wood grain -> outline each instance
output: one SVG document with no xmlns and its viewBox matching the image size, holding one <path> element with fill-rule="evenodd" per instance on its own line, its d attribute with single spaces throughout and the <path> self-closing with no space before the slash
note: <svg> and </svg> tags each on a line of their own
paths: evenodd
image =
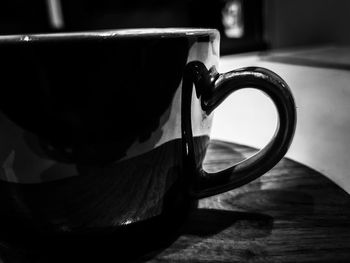
<svg viewBox="0 0 350 263">
<path fill-rule="evenodd" d="M 164 262 L 350 262 L 350 196 L 332 182 L 319 173 L 301 164 L 288 159 L 283 159 L 279 164 L 262 177 L 243 187 L 223 194 L 200 200 L 199 208 L 193 212 L 180 237 L 170 246 L 156 255 L 149 257 L 143 257 L 140 261 L 149 263 Z M 212 141 L 205 160 L 205 168 L 210 171 L 224 168 L 233 161 L 238 161 L 254 153 L 256 150 L 245 146 L 219 141 Z"/>
</svg>

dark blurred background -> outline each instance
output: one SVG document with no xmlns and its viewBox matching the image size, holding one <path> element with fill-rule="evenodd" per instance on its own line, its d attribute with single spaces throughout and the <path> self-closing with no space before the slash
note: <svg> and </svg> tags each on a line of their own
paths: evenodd
<svg viewBox="0 0 350 263">
<path fill-rule="evenodd" d="M 219 29 L 222 35 L 221 48 L 221 54 L 227 54 L 302 45 L 310 45 L 324 43 L 332 43 L 349 44 L 350 38 L 347 27 L 350 22 L 350 1 L 346 0 L 253 0 L 151 0 L 144 1 L 136 0 L 101 0 L 97 1 L 85 0 L 2 0 L 0 4 L 0 34 L 39 33 L 63 31 L 78 31 L 83 30 L 106 29 L 152 27 L 209 27 Z"/>
</svg>

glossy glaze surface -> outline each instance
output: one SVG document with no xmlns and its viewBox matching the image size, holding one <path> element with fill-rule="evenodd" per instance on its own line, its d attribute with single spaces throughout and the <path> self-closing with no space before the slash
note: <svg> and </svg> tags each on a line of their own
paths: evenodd
<svg viewBox="0 0 350 263">
<path fill-rule="evenodd" d="M 29 233 L 51 240 L 56 236 L 91 235 L 114 232 L 139 222 L 154 220 L 158 222 L 147 228 L 157 231 L 160 221 L 177 226 L 196 201 L 188 198 L 188 182 L 186 177 L 190 174 L 182 164 L 181 115 L 181 94 L 183 70 L 188 61 L 198 60 L 210 67 L 218 64 L 218 35 L 212 30 L 182 30 L 174 31 L 169 29 L 165 32 L 150 30 L 145 33 L 124 31 L 118 32 L 62 34 L 0 37 L 1 74 L 0 115 L 0 204 L 2 208 L 0 223 L 1 236 L 14 244 Z M 193 97 L 193 108 L 191 112 L 196 146 L 197 167 L 201 165 L 209 139 L 211 120 L 201 109 L 198 98 Z M 176 217 L 168 216 L 175 213 Z"/>
<path fill-rule="evenodd" d="M 152 31 L 146 35 L 129 35 L 120 37 L 112 35 L 90 35 L 86 38 L 78 34 L 71 36 L 56 34 L 47 37 L 38 35 L 30 37 L 28 41 L 17 38 L 12 41 L 0 41 L 0 52 L 3 62 L 0 66 L 2 74 L 0 129 L 3 145 L 1 152 L 1 162 L 5 164 L 6 170 L 2 175 L 2 180 L 24 183 L 35 183 L 68 177 L 78 174 L 79 166 L 103 166 L 144 153 L 168 141 L 180 138 L 181 81 L 183 69 L 188 60 L 199 60 L 210 66 L 217 64 L 218 56 L 216 38 L 201 32 L 199 36 L 170 34 L 163 38 L 157 35 L 152 35 Z M 195 135 L 209 135 L 210 119 L 203 123 L 199 103 L 194 101 L 193 114 Z M 54 164 L 57 168 L 55 173 L 44 173 Z M 23 167 L 29 168 L 23 172 Z"/>
</svg>

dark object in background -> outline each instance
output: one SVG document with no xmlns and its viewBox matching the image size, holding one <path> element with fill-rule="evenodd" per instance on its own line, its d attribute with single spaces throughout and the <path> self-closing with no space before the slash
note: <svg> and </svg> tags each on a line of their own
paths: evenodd
<svg viewBox="0 0 350 263">
<path fill-rule="evenodd" d="M 181 1 L 171 0 L 165 2 L 160 0 L 132 1 L 102 0 L 98 1 L 86 0 L 40 0 L 36 1 L 14 0 L 7 0 L 0 5 L 0 34 L 10 34 L 67 31 L 131 28 L 154 27 L 198 27 L 217 28 L 221 34 L 221 54 L 227 54 L 266 49 L 266 44 L 263 39 L 263 0 L 185 0 Z M 49 8 L 54 3 L 59 4 L 63 27 L 55 27 L 51 16 L 54 11 Z"/>
<path fill-rule="evenodd" d="M 128 28 L 166 27 L 185 27 L 189 26 L 187 1 L 178 1 L 174 0 L 164 1 L 155 0 L 141 1 L 128 1 L 102 0 L 98 1 L 84 0 L 77 0 L 73 1 L 67 0 L 61 0 L 63 14 L 66 26 L 66 30 L 70 31 L 83 30 L 113 29 Z"/>
<path fill-rule="evenodd" d="M 150 27 L 188 27 L 189 25 L 187 1 L 173 1 L 171 0 L 166 2 L 157 0 L 140 1 L 114 0 L 101 0 L 97 1 L 87 0 L 38 0 L 34 1 L 18 0 L 5 0 L 0 2 L 0 35 L 15 34 L 45 33 L 49 32 L 66 31 L 75 31 L 105 29 L 135 28 Z M 55 28 L 52 24 L 52 15 L 55 11 L 50 9 L 53 6 L 59 7 L 63 21 L 63 27 L 59 28 Z"/>
<path fill-rule="evenodd" d="M 228 54 L 258 50 L 266 49 L 267 46 L 263 38 L 263 0 L 190 0 L 189 6 L 191 22 L 191 26 L 198 27 L 206 27 L 215 28 L 219 30 L 221 34 L 221 54 Z"/>
<path fill-rule="evenodd" d="M 33 33 L 37 33 L 46 31 L 50 31 L 47 9 L 47 4 L 46 0 L 37 0 L 33 1 L 21 0 L 2 0 L 0 3 L 0 35 L 14 34 Z"/>
<path fill-rule="evenodd" d="M 219 30 L 221 34 L 221 53 L 226 54 L 265 49 L 266 45 L 263 39 L 263 0 L 189 0 L 177 1 L 173 0 L 167 1 L 152 0 L 138 3 L 125 1 L 115 1 L 107 0 L 99 1 L 97 6 L 96 1 L 85 1 L 81 0 L 75 1 L 61 0 L 63 11 L 67 25 L 67 30 L 78 30 L 122 28 L 135 27 L 133 28 L 148 27 L 196 27 L 215 28 Z"/>
</svg>

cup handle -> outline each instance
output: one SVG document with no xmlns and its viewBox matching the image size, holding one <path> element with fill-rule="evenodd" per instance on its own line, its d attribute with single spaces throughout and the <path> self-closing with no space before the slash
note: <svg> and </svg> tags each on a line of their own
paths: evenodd
<svg viewBox="0 0 350 263">
<path fill-rule="evenodd" d="M 278 163 L 286 153 L 290 145 L 294 135 L 296 123 L 296 108 L 293 96 L 287 84 L 276 74 L 268 69 L 257 67 L 249 67 L 231 71 L 226 73 L 220 74 L 212 67 L 209 71 L 202 62 L 194 61 L 187 64 L 184 72 L 182 96 L 182 108 L 181 112 L 182 120 L 182 133 L 184 170 L 191 172 L 188 178 L 190 187 L 189 192 L 193 198 L 202 198 L 218 194 L 244 185 L 264 174 Z M 275 133 L 269 143 L 262 149 L 254 155 L 224 170 L 213 173 L 206 172 L 202 167 L 197 168 L 194 151 L 194 146 L 191 123 L 191 108 L 193 83 L 195 86 L 197 98 L 200 98 L 202 110 L 208 115 L 232 93 L 243 88 L 254 88 L 263 92 L 268 95 L 275 105 L 278 113 L 278 123 Z"/>
</svg>

